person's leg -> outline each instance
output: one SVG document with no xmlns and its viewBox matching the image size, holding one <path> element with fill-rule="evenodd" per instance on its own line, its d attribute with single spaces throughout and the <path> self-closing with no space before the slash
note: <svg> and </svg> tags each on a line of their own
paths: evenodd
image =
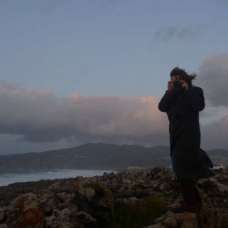
<svg viewBox="0 0 228 228">
<path fill-rule="evenodd" d="M 184 206 L 185 206 L 187 210 L 196 210 L 196 211 L 201 209 L 201 204 L 202 204 L 200 195 L 197 189 L 196 184 L 197 183 L 195 180 L 191 179 L 181 179 L 180 182 L 180 190 L 183 197 L 184 202 Z"/>
</svg>

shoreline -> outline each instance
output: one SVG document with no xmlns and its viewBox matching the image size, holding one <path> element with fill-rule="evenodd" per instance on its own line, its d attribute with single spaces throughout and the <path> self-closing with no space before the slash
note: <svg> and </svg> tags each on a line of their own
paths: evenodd
<svg viewBox="0 0 228 228">
<path fill-rule="evenodd" d="M 119 172 L 117 170 L 99 169 L 55 169 L 46 171 L 41 171 L 35 172 L 37 171 L 30 172 L 24 173 L 26 172 L 16 173 L 8 173 L 0 174 L 0 188 L 2 187 L 6 187 L 13 184 L 28 183 L 40 181 L 44 181 L 61 180 L 70 178 L 85 177 L 101 176 L 105 174 L 106 173 L 115 173 Z"/>
</svg>

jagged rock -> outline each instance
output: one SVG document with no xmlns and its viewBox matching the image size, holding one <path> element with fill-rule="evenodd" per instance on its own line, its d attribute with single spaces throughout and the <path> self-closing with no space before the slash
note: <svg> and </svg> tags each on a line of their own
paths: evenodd
<svg viewBox="0 0 228 228">
<path fill-rule="evenodd" d="M 42 210 L 38 208 L 30 208 L 23 212 L 22 212 L 17 221 L 16 226 L 18 228 L 28 228 L 32 227 L 37 228 L 42 228 L 44 223 L 44 218 Z"/>
<path fill-rule="evenodd" d="M 0 228 L 8 228 L 8 225 L 6 224 L 0 224 Z"/>
<path fill-rule="evenodd" d="M 57 190 L 61 188 L 61 182 L 57 181 L 55 183 L 51 184 L 48 188 L 48 190 L 53 191 Z"/>
<path fill-rule="evenodd" d="M 78 187 L 78 194 L 79 192 L 82 196 L 86 197 L 87 200 L 91 200 L 95 195 L 96 193 L 94 189 L 95 188 L 89 187 L 91 186 L 86 186 L 82 184 L 81 183 Z"/>
<path fill-rule="evenodd" d="M 200 227 L 205 228 L 219 228 L 221 223 L 221 214 L 218 209 L 214 207 L 208 196 L 201 191 L 200 190 L 201 197 L 203 201 L 202 209 L 201 209 L 200 213 L 197 214 L 188 212 L 178 213 L 174 213 L 169 211 L 164 215 L 158 218 L 153 222 L 157 223 L 148 227 L 153 228 L 157 226 L 159 227 L 160 226 L 166 228 L 178 228 L 176 227 L 185 228 L 196 228 Z"/>
<path fill-rule="evenodd" d="M 84 211 L 81 211 L 77 213 L 77 216 L 82 223 L 87 224 L 96 223 L 96 219 L 94 218 L 89 214 Z"/>
<path fill-rule="evenodd" d="M 198 228 L 198 224 L 197 217 L 195 214 L 186 212 L 187 213 L 180 213 L 176 214 L 169 211 L 167 213 L 156 220 L 157 224 L 156 224 L 149 226 L 145 227 L 148 228 L 155 228 L 159 227 L 164 228 Z"/>
<path fill-rule="evenodd" d="M 138 227 L 159 228 L 198 228 L 196 224 L 199 223 L 204 228 L 219 228 L 222 220 L 224 224 L 228 224 L 228 202 L 227 198 L 228 192 L 228 169 L 217 172 L 215 176 L 207 179 L 203 179 L 199 181 L 198 188 L 203 200 L 203 206 L 200 214 L 189 213 L 175 214 L 167 210 L 170 206 L 178 203 L 181 199 L 181 195 L 179 191 L 177 182 L 173 174 L 170 170 L 163 168 L 158 167 L 151 169 L 133 169 L 117 173 L 113 173 L 87 178 L 79 177 L 61 180 L 56 180 L 50 181 L 49 185 L 44 189 L 31 191 L 32 183 L 27 192 L 21 187 L 27 183 L 20 185 L 20 191 L 15 187 L 9 191 L 15 191 L 12 198 L 2 197 L 0 213 L 0 228 L 29 228 L 34 226 L 42 228 L 63 228 L 108 227 L 113 227 L 108 223 L 117 217 L 115 213 L 116 207 L 130 205 L 144 205 L 139 203 L 153 196 L 162 195 L 164 199 L 162 206 L 162 212 L 153 211 L 153 219 L 150 219 L 148 224 L 144 224 Z M 135 206 L 134 217 L 140 214 Z M 8 197 L 7 187 L 5 193 Z M 4 195 L 3 191 L 0 195 Z M 143 207 L 143 211 L 147 212 Z"/>
<path fill-rule="evenodd" d="M 156 225 L 151 225 L 144 228 L 166 228 L 161 224 L 154 224 Z"/>
<path fill-rule="evenodd" d="M 4 209 L 0 208 L 0 223 L 4 222 L 6 216 L 5 213 Z"/>
<path fill-rule="evenodd" d="M 174 228 L 178 226 L 177 220 L 176 220 L 174 216 L 170 216 L 168 217 L 165 219 L 164 219 L 163 223 L 165 227 L 167 227 Z"/>
<path fill-rule="evenodd" d="M 57 193 L 56 196 L 61 202 L 66 202 L 64 203 L 68 204 L 74 199 L 75 195 L 76 194 L 72 193 L 60 192 L 61 193 Z"/>
<path fill-rule="evenodd" d="M 18 217 L 16 221 L 16 227 L 19 228 L 27 228 L 34 227 L 39 228 L 43 227 L 44 219 L 44 215 L 42 209 L 39 207 L 38 196 L 32 193 L 27 193 L 29 194 L 25 194 L 18 197 L 12 202 L 12 206 L 19 209 L 19 213 Z"/>
<path fill-rule="evenodd" d="M 22 211 L 23 211 L 30 208 L 37 208 L 39 203 L 38 204 L 38 199 L 37 195 L 36 195 L 32 193 L 26 193 L 28 194 L 24 194 L 20 196 L 13 200 L 11 206 L 17 208 L 18 208 Z"/>
<path fill-rule="evenodd" d="M 48 228 L 58 228 L 59 227 L 59 223 L 58 219 L 55 215 L 51 215 L 51 216 L 45 218 L 45 223 Z"/>
</svg>

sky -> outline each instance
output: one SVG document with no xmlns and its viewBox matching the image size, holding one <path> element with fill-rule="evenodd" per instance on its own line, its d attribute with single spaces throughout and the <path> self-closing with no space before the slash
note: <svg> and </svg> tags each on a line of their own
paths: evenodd
<svg viewBox="0 0 228 228">
<path fill-rule="evenodd" d="M 193 82 L 204 89 L 206 103 L 206 108 L 200 114 L 200 118 L 202 138 L 202 148 L 208 149 L 219 148 L 228 149 L 228 143 L 225 136 L 228 132 L 228 103 L 226 99 L 228 95 L 226 88 L 228 81 L 228 49 L 227 45 L 228 35 L 227 25 L 228 17 L 228 2 L 224 0 L 181 1 L 177 0 L 66 0 L 22 0 L 18 1 L 10 0 L 0 0 L 0 124 L 0 154 L 31 152 L 60 148 L 91 142 L 123 143 L 149 145 L 168 145 L 168 123 L 166 115 L 158 111 L 157 104 L 166 89 L 170 71 L 174 66 L 179 66 L 185 69 L 190 73 L 197 73 L 197 79 Z"/>
</svg>

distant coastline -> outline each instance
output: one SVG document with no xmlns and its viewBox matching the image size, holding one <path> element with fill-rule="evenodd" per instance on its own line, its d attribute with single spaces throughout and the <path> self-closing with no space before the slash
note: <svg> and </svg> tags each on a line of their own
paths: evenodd
<svg viewBox="0 0 228 228">
<path fill-rule="evenodd" d="M 3 155 L 0 156 L 0 175 L 9 173 L 16 174 L 44 172 L 59 170 L 120 170 L 125 169 L 128 167 L 138 167 L 151 168 L 156 166 L 168 168 L 171 168 L 170 153 L 168 146 L 161 146 L 147 147 L 136 145 L 122 145 L 99 143 L 89 143 L 76 147 L 56 150 L 41 152 L 19 154 Z M 215 165 L 221 165 L 228 166 L 228 150 L 217 149 L 208 151 L 207 152 Z"/>
<path fill-rule="evenodd" d="M 103 175 L 105 173 L 111 173 L 111 172 L 115 173 L 117 171 L 109 170 L 85 170 L 65 169 L 59 169 L 61 170 L 43 171 L 39 172 L 23 173 L 15 174 L 17 173 L 9 173 L 1 174 L 0 177 L 0 186 L 6 186 L 10 184 L 16 183 L 20 183 L 34 181 L 51 180 L 58 179 L 73 178 L 81 176 L 82 177 L 90 177 Z"/>
</svg>

